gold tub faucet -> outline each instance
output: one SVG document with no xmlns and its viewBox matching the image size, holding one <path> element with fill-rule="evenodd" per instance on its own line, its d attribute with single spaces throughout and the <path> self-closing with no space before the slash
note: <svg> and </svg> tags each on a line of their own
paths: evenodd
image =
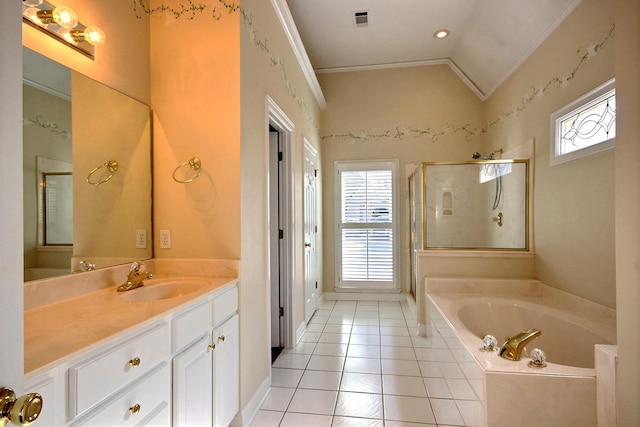
<svg viewBox="0 0 640 427">
<path fill-rule="evenodd" d="M 541 335 L 541 331 L 537 329 L 532 328 L 521 332 L 518 334 L 508 339 L 502 346 L 499 353 L 501 357 L 511 360 L 517 361 L 520 360 L 522 352 L 528 343 Z"/>
</svg>

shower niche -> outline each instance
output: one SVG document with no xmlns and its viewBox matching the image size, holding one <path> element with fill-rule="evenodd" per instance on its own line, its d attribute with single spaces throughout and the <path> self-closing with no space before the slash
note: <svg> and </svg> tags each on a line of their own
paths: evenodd
<svg viewBox="0 0 640 427">
<path fill-rule="evenodd" d="M 530 215 L 529 160 L 480 160 L 476 161 L 421 163 L 409 178 L 411 237 L 411 250 L 494 250 L 529 251 L 529 219 Z"/>
</svg>

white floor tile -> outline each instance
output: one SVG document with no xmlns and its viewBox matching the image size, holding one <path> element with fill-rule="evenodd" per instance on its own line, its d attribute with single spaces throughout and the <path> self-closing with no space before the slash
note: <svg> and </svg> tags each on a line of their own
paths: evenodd
<svg viewBox="0 0 640 427">
<path fill-rule="evenodd" d="M 435 418 L 428 398 L 414 397 L 398 396 L 384 395 L 384 414 L 385 420 L 390 420 L 412 422 L 435 423 Z"/>
<path fill-rule="evenodd" d="M 342 333 L 337 333 L 323 332 L 318 341 L 320 343 L 337 343 L 348 344 L 351 335 Z"/>
<path fill-rule="evenodd" d="M 408 337 L 409 335 L 409 331 L 407 327 L 405 326 L 381 326 L 380 329 L 380 333 L 381 335 L 404 336 Z"/>
<path fill-rule="evenodd" d="M 283 387 L 296 388 L 305 370 L 296 369 L 272 368 L 271 371 L 271 386 L 276 387 Z"/>
<path fill-rule="evenodd" d="M 332 343 L 318 343 L 314 351 L 313 355 L 336 356 L 346 356 L 348 347 L 348 344 Z"/>
<path fill-rule="evenodd" d="M 347 353 L 347 357 L 352 357 L 373 358 L 380 359 L 380 346 L 368 345 L 350 344 Z"/>
<path fill-rule="evenodd" d="M 344 372 L 355 372 L 364 373 L 381 374 L 381 366 L 380 359 L 361 358 L 347 357 L 345 361 Z"/>
<path fill-rule="evenodd" d="M 335 356 L 330 356 L 312 355 L 306 368 L 309 370 L 332 371 L 337 371 L 341 372 L 343 370 L 345 361 L 345 357 Z"/>
<path fill-rule="evenodd" d="M 362 418 L 349 417 L 335 416 L 333 422 L 332 427 L 384 427 L 384 422 L 385 421 L 381 420 Z"/>
<path fill-rule="evenodd" d="M 384 359 L 414 360 L 416 360 L 416 353 L 412 347 L 398 347 L 383 346 L 381 349 L 381 357 Z"/>
<path fill-rule="evenodd" d="M 280 425 L 280 427 L 331 427 L 332 417 L 327 415 L 317 415 L 313 414 L 299 413 L 287 412 L 284 416 Z"/>
<path fill-rule="evenodd" d="M 298 388 L 294 394 L 287 411 L 292 412 L 307 413 L 323 415 L 332 415 L 336 404 L 337 391 L 323 390 L 302 389 Z"/>
<path fill-rule="evenodd" d="M 301 369 L 305 368 L 311 356 L 307 354 L 285 353 L 281 353 L 271 367 L 280 368 Z"/>
<path fill-rule="evenodd" d="M 386 375 L 397 375 L 414 376 L 419 377 L 421 376 L 421 372 L 417 361 L 413 360 L 382 359 L 382 373 Z"/>
<path fill-rule="evenodd" d="M 456 405 L 455 401 L 451 400 L 435 399 L 431 399 L 431 403 L 437 424 L 464 425 L 464 421 Z"/>
<path fill-rule="evenodd" d="M 338 390 L 341 382 L 342 373 L 340 372 L 322 371 L 306 370 L 299 383 L 299 388 L 325 390 Z"/>
<path fill-rule="evenodd" d="M 380 346 L 380 336 L 376 335 L 355 334 L 351 334 L 350 344 L 365 345 L 375 345 Z"/>
<path fill-rule="evenodd" d="M 382 375 L 383 387 L 383 394 L 388 395 L 410 396 L 419 397 L 427 397 L 426 389 L 422 377 L 401 376 L 389 375 Z"/>
<path fill-rule="evenodd" d="M 339 392 L 335 413 L 336 416 L 358 417 L 365 418 L 382 419 L 383 415 L 383 405 L 382 396 L 379 394 Z"/>
<path fill-rule="evenodd" d="M 275 411 L 259 410 L 251 423 L 251 427 L 277 427 L 279 426 L 284 414 L 284 412 Z"/>
<path fill-rule="evenodd" d="M 351 372 L 345 372 L 342 377 L 342 381 L 340 385 L 340 390 L 343 391 L 352 392 L 371 393 L 382 394 L 382 377 L 378 374 L 370 374 Z"/>
<path fill-rule="evenodd" d="M 456 426 L 482 426 L 484 419 L 482 403 L 478 396 L 483 396 L 483 383 L 478 366 L 465 348 L 459 348 L 459 342 L 442 319 L 434 323 L 433 334 L 428 338 L 416 336 L 415 316 L 407 302 L 381 301 L 339 301 L 326 303 L 314 315 L 300 344 L 293 349 L 284 349 L 272 367 L 272 386 L 251 426 L 255 427 L 290 426 L 377 427 L 437 427 Z"/>
<path fill-rule="evenodd" d="M 262 404 L 261 409 L 267 410 L 278 411 L 285 411 L 287 408 L 295 391 L 293 388 L 289 388 L 271 387 L 264 400 Z"/>
</svg>

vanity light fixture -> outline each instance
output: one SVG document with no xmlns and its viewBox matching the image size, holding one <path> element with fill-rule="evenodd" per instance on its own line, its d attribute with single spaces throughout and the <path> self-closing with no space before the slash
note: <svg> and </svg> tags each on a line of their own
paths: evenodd
<svg viewBox="0 0 640 427">
<path fill-rule="evenodd" d="M 450 31 L 446 29 L 440 29 L 433 33 L 434 38 L 439 39 L 443 39 L 449 36 L 450 35 Z"/>
<path fill-rule="evenodd" d="M 100 28 L 91 25 L 86 26 L 79 22 L 77 15 L 72 9 L 66 6 L 54 6 L 45 0 L 23 0 L 23 22 L 41 31 L 90 58 L 94 60 L 95 46 L 96 45 L 104 42 L 106 38 L 105 34 Z"/>
</svg>

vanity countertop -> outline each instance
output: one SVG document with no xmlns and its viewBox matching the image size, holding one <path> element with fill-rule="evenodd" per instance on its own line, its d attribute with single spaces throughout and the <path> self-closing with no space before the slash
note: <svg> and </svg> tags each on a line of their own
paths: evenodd
<svg viewBox="0 0 640 427">
<path fill-rule="evenodd" d="M 49 368 L 65 362 L 84 350 L 137 326 L 156 321 L 176 309 L 189 305 L 204 296 L 209 296 L 226 290 L 237 284 L 238 279 L 233 277 L 206 278 L 208 283 L 197 290 L 182 296 L 141 302 L 128 302 L 125 297 L 127 292 L 117 293 L 115 286 L 84 294 L 75 297 L 29 309 L 24 312 L 25 373 L 31 373 L 42 368 Z M 155 278 L 145 282 L 151 287 Z M 136 292 L 136 288 L 128 292 Z"/>
</svg>

